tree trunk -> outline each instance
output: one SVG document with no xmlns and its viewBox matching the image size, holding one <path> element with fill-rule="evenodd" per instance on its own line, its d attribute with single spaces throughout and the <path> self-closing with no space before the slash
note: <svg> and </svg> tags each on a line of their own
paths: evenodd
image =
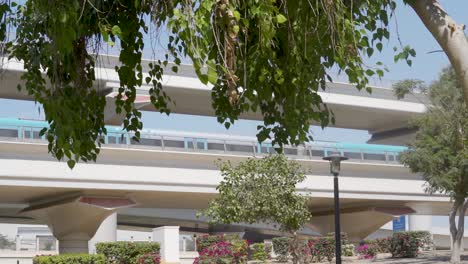
<svg viewBox="0 0 468 264">
<path fill-rule="evenodd" d="M 451 235 L 452 239 L 452 246 L 451 263 L 460 263 L 460 255 L 463 237 L 464 237 L 464 217 L 468 206 L 468 202 L 463 198 L 456 198 L 452 208 L 449 216 L 450 230 Z M 458 226 L 455 220 L 458 213 Z"/>
<path fill-rule="evenodd" d="M 460 259 L 461 245 L 461 241 L 452 241 L 452 247 L 451 258 L 450 262 L 453 263 L 460 263 Z"/>
<path fill-rule="evenodd" d="M 297 233 L 298 232 L 294 232 L 293 234 L 293 238 L 291 241 L 290 247 L 291 251 L 292 259 L 293 264 L 298 264 L 299 262 L 299 239 Z"/>
<path fill-rule="evenodd" d="M 465 103 L 468 107 L 468 42 L 464 32 L 465 26 L 464 24 L 459 25 L 450 17 L 442 7 L 438 0 L 407 0 L 408 4 L 414 9 L 417 14 L 447 55 L 455 71 L 463 89 L 463 92 Z"/>
</svg>

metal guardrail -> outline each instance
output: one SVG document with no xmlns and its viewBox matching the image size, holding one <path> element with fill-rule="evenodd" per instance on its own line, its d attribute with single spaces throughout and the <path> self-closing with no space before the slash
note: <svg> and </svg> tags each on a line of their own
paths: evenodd
<svg viewBox="0 0 468 264">
<path fill-rule="evenodd" d="M 103 136 L 104 146 L 141 149 L 152 149 L 164 151 L 175 151 L 203 153 L 212 153 L 259 157 L 271 154 L 276 152 L 275 147 L 269 142 L 260 143 L 253 137 L 237 137 L 212 134 L 192 133 L 150 130 L 142 130 L 139 142 L 132 139 L 133 135 L 117 127 L 108 127 L 107 131 L 107 135 Z M 338 152 L 354 161 L 366 162 L 389 163 L 399 163 L 399 154 L 407 148 L 403 147 L 367 144 L 358 144 L 334 142 L 324 142 L 317 141 L 295 146 L 284 146 L 283 153 L 292 159 L 319 159 L 333 152 Z M 10 124 L 0 119 L 0 138 L 11 140 L 26 142 L 46 142 L 45 137 L 39 135 L 41 130 L 47 123 L 38 121 L 26 121 L 25 125 L 21 125 L 21 120 L 17 120 L 20 124 Z"/>
</svg>

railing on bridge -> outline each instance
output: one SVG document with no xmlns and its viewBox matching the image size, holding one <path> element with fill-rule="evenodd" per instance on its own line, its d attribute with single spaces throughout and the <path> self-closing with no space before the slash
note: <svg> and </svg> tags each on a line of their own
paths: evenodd
<svg viewBox="0 0 468 264">
<path fill-rule="evenodd" d="M 240 137 L 198 133 L 161 131 L 153 130 L 142 130 L 139 143 L 132 139 L 132 134 L 122 130 L 121 128 L 109 126 L 107 129 L 107 135 L 103 136 L 104 145 L 110 147 L 115 147 L 147 149 L 152 149 L 166 151 L 176 151 L 206 153 L 215 153 L 231 155 L 252 156 L 259 157 L 277 152 L 274 147 L 270 142 L 259 143 L 254 137 Z M 285 146 L 283 149 L 285 155 L 292 159 L 319 159 L 333 152 L 339 152 L 353 161 L 387 163 L 398 163 L 400 153 L 406 150 L 406 147 L 368 144 L 359 144 L 347 143 L 314 141 L 297 146 Z M 4 140 L 12 140 L 26 142 L 45 142 L 45 136 L 40 136 L 40 132 L 43 127 L 47 126 L 47 122 L 16 119 L 0 119 L 0 138 Z"/>
</svg>

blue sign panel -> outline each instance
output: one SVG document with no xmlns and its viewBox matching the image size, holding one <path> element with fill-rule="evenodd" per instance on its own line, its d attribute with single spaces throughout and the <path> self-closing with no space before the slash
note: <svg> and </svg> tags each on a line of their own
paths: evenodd
<svg viewBox="0 0 468 264">
<path fill-rule="evenodd" d="M 394 218 L 393 221 L 393 232 L 398 232 L 407 230 L 406 229 L 406 217 L 404 216 L 399 216 L 401 217 Z"/>
</svg>

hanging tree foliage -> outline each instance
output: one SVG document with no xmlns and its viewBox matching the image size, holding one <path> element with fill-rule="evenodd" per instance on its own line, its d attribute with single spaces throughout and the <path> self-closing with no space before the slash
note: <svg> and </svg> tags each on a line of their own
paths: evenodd
<svg viewBox="0 0 468 264">
<path fill-rule="evenodd" d="M 337 69 L 347 74 L 349 81 L 359 89 L 365 88 L 371 76 L 383 76 L 385 70 L 380 62 L 370 68 L 364 65 L 362 57 L 372 55 L 383 48 L 383 42 L 391 36 L 387 27 L 396 3 L 392 0 L 358 1 L 349 0 L 333 1 L 283 0 L 273 1 L 205 0 L 201 1 L 179 0 L 170 1 L 120 0 L 36 0 L 10 1 L 0 4 L 0 40 L 7 43 L 5 49 L 11 58 L 24 61 L 27 72 L 22 75 L 26 85 L 19 87 L 33 97 L 35 101 L 43 105 L 46 118 L 50 126 L 42 131 L 49 141 L 49 150 L 57 159 L 67 159 L 71 168 L 78 161 L 96 160 L 102 141 L 99 137 L 106 133 L 104 118 L 105 99 L 96 86 L 95 70 L 99 63 L 97 54 L 107 45 L 119 45 L 119 65 L 115 67 L 120 79 L 119 94 L 116 101 L 116 113 L 124 113 L 123 129 L 134 133 L 137 141 L 142 127 L 141 114 L 134 106 L 137 88 L 144 84 L 150 85 L 151 102 L 158 111 L 168 114 L 171 101 L 164 91 L 161 80 L 169 60 L 176 63 L 170 70 L 177 72 L 182 58 L 189 57 L 200 80 L 206 84 L 212 84 L 212 104 L 219 122 L 229 128 L 241 114 L 251 111 L 263 114 L 263 125 L 259 126 L 257 135 L 260 142 L 270 137 L 276 145 L 297 144 L 311 139 L 308 130 L 313 121 L 324 127 L 335 120 L 317 92 L 325 87 L 325 82 L 332 79 L 328 72 Z M 168 37 L 166 53 L 149 64 L 150 72 L 143 72 L 142 57 L 146 36 L 150 27 L 163 34 L 156 34 L 157 38 Z M 415 51 L 408 47 L 403 47 L 396 57 L 410 62 Z M 16 30 L 16 36 L 8 39 L 8 28 Z"/>
</svg>

